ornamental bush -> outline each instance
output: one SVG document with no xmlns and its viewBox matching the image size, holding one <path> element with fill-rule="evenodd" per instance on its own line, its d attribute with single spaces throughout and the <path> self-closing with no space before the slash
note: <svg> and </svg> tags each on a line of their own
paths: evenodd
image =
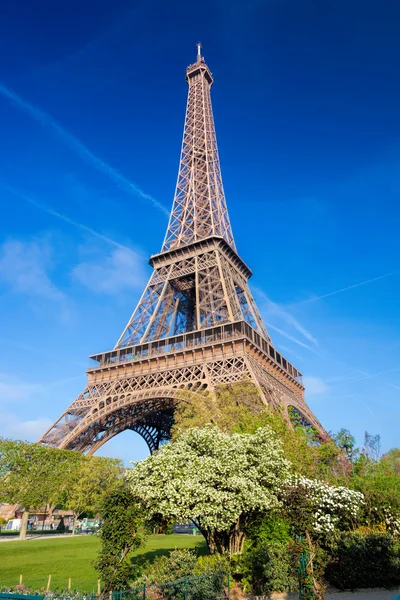
<svg viewBox="0 0 400 600">
<path fill-rule="evenodd" d="M 325 576 L 329 583 L 341 589 L 350 589 L 374 587 L 390 588 L 400 584 L 400 544 L 392 537 L 383 533 L 370 533 L 366 535 L 355 532 L 343 532 L 331 549 L 331 557 L 325 572 Z"/>
<path fill-rule="evenodd" d="M 257 595 L 267 595 L 271 592 L 291 592 L 298 591 L 298 557 L 293 557 L 293 554 L 290 542 L 283 542 L 276 541 L 272 542 L 260 542 L 246 549 L 234 566 L 235 574 L 240 576 L 242 586 L 244 591 Z"/>
<path fill-rule="evenodd" d="M 302 535 L 307 531 L 319 534 L 330 534 L 337 530 L 351 529 L 356 525 L 360 511 L 364 503 L 364 497 L 362 493 L 351 490 L 343 486 L 331 486 L 322 481 L 308 479 L 300 475 L 293 475 L 281 486 L 281 495 L 284 505 L 284 512 L 295 531 L 296 535 Z"/>
<path fill-rule="evenodd" d="M 222 555 L 206 556 L 197 559 L 195 551 L 188 549 L 170 551 L 169 556 L 163 556 L 156 558 L 154 562 L 144 568 L 141 578 L 135 583 L 148 585 L 148 596 L 152 598 L 155 591 L 156 597 L 171 600 L 211 600 L 221 595 L 229 567 L 228 561 Z"/>
</svg>

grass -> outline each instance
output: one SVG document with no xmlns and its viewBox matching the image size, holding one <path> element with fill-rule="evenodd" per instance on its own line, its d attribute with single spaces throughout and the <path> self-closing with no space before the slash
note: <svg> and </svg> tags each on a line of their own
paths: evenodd
<svg viewBox="0 0 400 600">
<path fill-rule="evenodd" d="M 0 586 L 16 586 L 19 582 L 20 574 L 22 574 L 24 586 L 34 589 L 47 588 L 48 577 L 51 573 L 51 589 L 66 589 L 68 585 L 68 578 L 71 578 L 72 589 L 88 592 L 97 592 L 97 574 L 91 562 L 95 559 L 100 542 L 96 536 L 89 535 L 65 538 L 4 542 L 0 543 Z M 156 556 L 167 554 L 176 548 L 196 548 L 201 555 L 207 552 L 204 537 L 178 534 L 148 536 L 146 546 L 137 551 L 134 555 L 142 555 L 146 560 L 153 561 Z"/>
</svg>

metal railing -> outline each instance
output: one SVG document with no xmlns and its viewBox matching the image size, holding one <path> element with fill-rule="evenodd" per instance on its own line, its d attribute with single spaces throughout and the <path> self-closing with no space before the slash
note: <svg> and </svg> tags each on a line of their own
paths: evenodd
<svg viewBox="0 0 400 600">
<path fill-rule="evenodd" d="M 75 589 L 71 586 L 71 580 L 56 578 L 52 578 L 51 589 L 47 589 L 46 580 L 27 580 L 27 584 L 9 588 L 3 587 L 4 591 L 0 591 L 0 600 L 129 600 L 230 600 L 230 573 L 224 572 L 218 572 L 199 576 L 185 577 L 178 580 L 157 583 L 136 585 L 128 589 L 105 592 L 101 590 L 100 582 L 86 582 L 83 587 L 88 590 L 92 587 L 92 592 Z"/>
<path fill-rule="evenodd" d="M 246 338 L 261 349 L 272 362 L 302 385 L 302 374 L 270 344 L 245 321 L 238 321 L 233 323 L 222 324 L 211 328 L 190 332 L 133 346 L 121 348 L 89 357 L 93 362 L 89 367 L 89 371 L 108 366 L 115 366 L 151 358 L 184 350 L 190 350 L 200 347 L 217 344 L 226 341 L 233 341 L 239 339 Z"/>
</svg>

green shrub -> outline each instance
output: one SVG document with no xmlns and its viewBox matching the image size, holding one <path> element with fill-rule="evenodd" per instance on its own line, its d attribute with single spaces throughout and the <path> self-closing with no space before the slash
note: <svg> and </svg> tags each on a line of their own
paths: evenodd
<svg viewBox="0 0 400 600">
<path fill-rule="evenodd" d="M 290 525 L 281 518 L 272 513 L 271 515 L 268 515 L 251 525 L 248 532 L 248 538 L 249 538 L 258 543 L 283 542 L 281 543 L 287 542 L 291 539 L 290 530 Z"/>
<path fill-rule="evenodd" d="M 228 565 L 226 558 L 219 555 L 200 557 L 198 560 L 195 551 L 189 549 L 173 550 L 168 556 L 158 557 L 153 563 L 144 568 L 141 578 L 135 583 L 145 583 L 149 588 L 149 595 L 157 587 L 158 595 L 167 600 L 211 600 L 221 595 L 224 584 L 224 580 Z"/>
<path fill-rule="evenodd" d="M 224 573 L 225 574 L 229 573 L 230 567 L 229 561 L 227 555 L 215 554 L 213 555 L 200 556 L 197 560 L 194 568 L 193 575 L 198 576 L 218 574 Z"/>
<path fill-rule="evenodd" d="M 341 589 L 350 589 L 374 587 L 381 587 L 390 588 L 400 584 L 400 544 L 392 537 L 383 533 L 375 533 L 363 534 L 352 532 L 350 533 L 342 533 L 331 550 L 331 559 L 328 564 L 325 572 L 325 576 L 328 582 Z"/>
<path fill-rule="evenodd" d="M 244 591 L 251 592 L 256 595 L 262 595 L 267 594 L 273 591 L 298 591 L 298 561 L 293 557 L 290 546 L 290 543 L 274 541 L 275 542 L 261 542 L 246 549 L 241 558 L 239 558 L 234 569 L 236 574 L 239 575 Z"/>
</svg>

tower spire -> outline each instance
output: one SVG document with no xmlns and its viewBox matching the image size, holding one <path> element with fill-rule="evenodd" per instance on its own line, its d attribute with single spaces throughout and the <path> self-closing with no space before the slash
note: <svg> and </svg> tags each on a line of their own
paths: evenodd
<svg viewBox="0 0 400 600">
<path fill-rule="evenodd" d="M 186 79 L 189 89 L 179 169 L 177 182 L 171 215 L 162 250 L 166 251 L 187 245 L 205 238 L 214 236 L 221 237 L 235 250 L 235 245 L 228 214 L 222 180 L 210 93 L 213 77 L 201 54 L 201 44 L 197 43 L 197 61 L 186 69 Z"/>
</svg>

